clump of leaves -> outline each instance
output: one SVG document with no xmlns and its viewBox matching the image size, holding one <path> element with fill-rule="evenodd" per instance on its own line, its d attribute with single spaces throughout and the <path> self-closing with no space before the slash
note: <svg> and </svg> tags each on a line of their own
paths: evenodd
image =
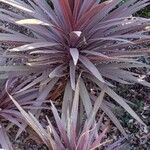
<svg viewBox="0 0 150 150">
<path fill-rule="evenodd" d="M 95 117 L 99 108 L 99 106 L 102 101 L 104 95 L 104 91 L 101 92 L 100 97 L 100 98 L 96 100 L 95 104 L 91 111 L 91 113 L 85 120 L 83 116 L 80 116 L 79 111 L 80 104 L 79 93 L 80 86 L 79 85 L 80 80 L 79 78 L 74 95 L 74 100 L 71 108 L 69 109 L 68 110 L 68 114 L 66 122 L 64 122 L 63 117 L 62 115 L 61 118 L 55 106 L 51 102 L 51 108 L 56 122 L 57 128 L 52 124 L 55 122 L 51 122 L 47 117 L 48 124 L 45 130 L 42 126 L 32 113 L 26 113 L 23 109 L 11 95 L 10 95 L 12 100 L 17 107 L 20 111 L 28 123 L 35 131 L 43 141 L 48 147 L 50 149 L 56 150 L 57 149 L 64 150 L 66 149 L 71 150 L 76 149 L 80 150 L 84 149 L 89 150 L 93 150 L 104 145 L 105 144 L 111 142 L 103 139 L 109 127 L 109 124 L 105 125 L 102 123 L 103 115 L 98 119 L 98 122 L 95 121 Z M 99 131 L 101 130 L 103 126 L 103 131 Z M 113 147 L 116 145 L 114 144 L 111 146 Z M 118 141 L 118 145 L 120 144 Z"/>
<path fill-rule="evenodd" d="M 33 105 L 37 96 L 38 92 L 38 90 L 34 90 L 32 89 L 25 92 L 17 93 L 16 94 L 17 90 L 23 89 L 22 88 L 26 80 L 25 81 L 22 79 L 9 79 L 7 89 L 5 89 L 5 84 L 2 84 L 0 88 L 0 144 L 2 147 L 3 148 L 9 150 L 13 150 L 11 143 L 7 134 L 7 130 L 13 125 L 15 125 L 19 127 L 18 134 L 17 132 L 16 138 L 19 136 L 21 132 L 25 130 L 26 124 L 26 122 L 23 117 L 14 104 L 9 96 L 8 96 L 7 92 L 11 93 L 16 100 L 21 106 L 22 107 L 27 110 L 34 109 L 36 108 Z"/>
<path fill-rule="evenodd" d="M 150 20 L 139 17 L 134 17 L 131 15 L 150 4 L 149 0 L 130 0 L 123 3 L 119 0 L 108 0 L 104 2 L 100 2 L 95 0 L 51 0 L 51 6 L 44 0 L 28 0 L 25 2 L 17 0 L 0 0 L 0 2 L 7 4 L 9 9 L 5 8 L 0 8 L 0 18 L 4 23 L 8 23 L 12 26 L 5 27 L 0 25 L 0 29 L 3 31 L 0 35 L 0 41 L 5 43 L 9 46 L 5 53 L 1 56 L 11 59 L 12 63 L 6 66 L 0 66 L 0 71 L 10 73 L 16 76 L 33 74 L 35 78 L 33 81 L 21 90 L 22 91 L 38 84 L 43 85 L 44 83 L 44 90 L 40 90 L 41 94 L 39 100 L 43 100 L 47 97 L 57 81 L 67 82 L 64 97 L 68 97 L 63 101 L 62 113 L 66 118 L 68 106 L 72 104 L 71 100 L 72 94 L 75 89 L 76 81 L 78 76 L 82 71 L 82 76 L 80 84 L 80 96 L 83 102 L 84 109 L 88 115 L 92 107 L 92 104 L 95 99 L 89 90 L 85 83 L 93 83 L 96 85 L 94 90 L 102 91 L 105 87 L 105 93 L 112 98 L 136 119 L 143 124 L 142 120 L 137 116 L 124 99 L 117 95 L 111 88 L 113 86 L 108 79 L 116 81 L 123 84 L 131 84 L 137 82 L 146 86 L 150 86 L 139 74 L 131 72 L 127 69 L 134 67 L 150 67 L 145 64 L 138 62 L 137 57 L 145 55 L 150 52 L 148 48 L 141 48 L 136 45 L 142 45 L 150 40 L 149 34 L 148 36 Z M 100 107 L 112 120 L 122 133 L 126 136 L 125 132 L 110 108 L 112 104 L 104 99 Z M 25 33 L 21 30 L 26 30 L 26 33 Z"/>
</svg>

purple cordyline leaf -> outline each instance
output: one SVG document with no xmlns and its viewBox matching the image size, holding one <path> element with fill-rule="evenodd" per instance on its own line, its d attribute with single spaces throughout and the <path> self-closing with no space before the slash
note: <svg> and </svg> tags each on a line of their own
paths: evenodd
<svg viewBox="0 0 150 150">
<path fill-rule="evenodd" d="M 141 78 L 139 74 L 139 77 L 136 77 L 130 74 L 127 76 L 124 75 L 125 80 L 137 83 L 141 83 L 140 84 L 145 86 L 150 87 L 150 83 L 144 80 L 144 79 L 141 75 Z M 146 78 L 146 75 L 145 76 Z"/>
<path fill-rule="evenodd" d="M 3 128 L 0 124 L 0 143 L 2 147 L 3 148 L 7 150 L 13 150 L 13 148 L 10 141 L 8 136 L 7 135 L 6 130 L 5 132 L 4 126 Z"/>
<path fill-rule="evenodd" d="M 143 4 L 142 3 L 138 5 L 139 4 L 134 4 L 133 6 L 129 7 L 127 12 L 126 15 L 134 14 L 136 12 L 149 5 L 150 3 L 149 1 L 149 3 Z M 145 0 L 147 1 L 149 0 Z M 119 16 L 118 15 L 118 17 L 119 17 Z"/>
<path fill-rule="evenodd" d="M 120 14 L 119 13 L 119 12 L 124 11 L 130 6 L 134 4 L 137 0 L 133 0 L 131 1 L 127 1 L 127 2 L 123 4 L 115 10 L 113 10 L 115 11 L 111 13 L 114 15 L 111 15 L 111 18 L 115 17 Z"/>
<path fill-rule="evenodd" d="M 49 93 L 53 88 L 56 83 L 57 83 L 58 79 L 59 78 L 55 78 L 53 79 L 43 88 L 38 97 L 35 101 L 34 104 L 34 106 L 38 106 L 36 107 L 40 106 L 41 106 L 41 105 L 43 102 L 43 100 L 44 102 L 47 97 Z"/>
<path fill-rule="evenodd" d="M 62 111 L 61 118 L 62 122 L 64 125 L 65 128 L 67 126 L 66 122 L 67 124 L 67 112 L 69 109 L 69 112 L 72 106 L 73 91 L 71 87 L 71 85 L 70 81 L 68 81 L 66 86 L 65 89 L 64 96 L 63 96 Z"/>
<path fill-rule="evenodd" d="M 98 52 L 95 52 L 87 50 L 83 50 L 82 53 L 85 53 L 90 55 L 94 55 L 106 58 L 106 59 L 110 58 L 108 59 L 112 59 L 106 55 L 103 54 Z"/>
<path fill-rule="evenodd" d="M 94 131 L 92 132 L 90 136 L 89 141 L 92 141 L 88 143 L 88 147 L 89 149 L 91 145 L 94 140 L 98 138 L 100 134 L 98 132 L 102 124 L 103 116 L 104 118 L 104 113 L 102 114 L 101 115 L 97 123 L 95 122 L 92 126 L 92 128 L 96 127 Z M 99 142 L 100 144 L 100 141 Z"/>
<path fill-rule="evenodd" d="M 28 77 L 24 77 L 22 78 L 26 80 L 23 80 L 20 84 L 16 86 L 12 93 L 15 93 L 26 86 L 28 84 L 33 81 L 36 77 L 40 75 L 41 72 L 37 73 L 36 74 L 32 76 L 30 74 Z"/>
<path fill-rule="evenodd" d="M 64 16 L 64 14 L 61 8 L 62 8 L 60 4 L 59 0 L 51 0 L 54 6 L 54 10 L 56 14 L 56 16 L 57 16 L 62 27 L 66 30 L 68 30 L 68 27 L 66 26 L 68 26 Z"/>
<path fill-rule="evenodd" d="M 72 31 L 69 35 L 70 37 L 70 39 L 71 47 L 76 47 L 78 46 L 76 44 L 80 37 L 81 37 L 82 33 L 81 31 Z M 76 48 L 74 48 L 74 49 L 75 49 Z M 78 50 L 78 49 L 77 48 L 77 50 Z"/>
<path fill-rule="evenodd" d="M 0 74 L 0 80 L 7 79 L 9 76 L 7 73 L 5 74 Z"/>
<path fill-rule="evenodd" d="M 112 114 L 108 108 L 108 110 L 106 109 L 105 111 L 104 107 L 104 103 L 103 102 L 101 108 L 111 119 L 113 116 L 114 120 L 113 118 L 112 120 L 117 127 L 126 138 L 127 136 L 123 128 L 120 124 L 120 123 L 116 117 Z M 114 92 L 117 96 L 115 97 L 112 96 L 107 90 L 108 87 L 107 87 L 105 92 L 116 101 L 120 101 L 118 100 L 122 99 L 123 103 L 127 103 L 125 101 Z M 102 83 L 99 82 L 98 79 L 92 77 L 92 78 L 89 76 L 85 76 L 87 77 L 94 82 L 101 88 L 103 87 Z M 130 113 L 127 108 L 123 106 L 121 106 L 125 108 L 124 109 Z M 136 113 L 132 110 L 131 114 L 133 112 L 134 115 Z M 136 118 L 134 118 L 138 120 L 140 118 L 138 117 Z"/>
<path fill-rule="evenodd" d="M 68 0 L 59 0 L 60 6 L 62 11 L 64 15 L 65 21 L 68 25 L 69 29 L 72 30 L 73 24 L 72 26 L 73 21 L 72 12 L 70 8 L 70 6 Z"/>
<path fill-rule="evenodd" d="M 109 128 L 105 128 L 101 134 L 99 134 L 99 135 L 91 146 L 90 149 L 94 149 L 93 150 L 99 147 L 100 144 L 108 129 Z"/>
<path fill-rule="evenodd" d="M 71 130 L 70 133 L 72 143 L 75 148 L 76 146 L 76 140 L 77 134 L 76 136 L 77 128 L 77 122 L 78 114 L 79 100 L 79 86 L 81 75 L 82 74 L 80 74 L 77 81 L 75 92 L 74 96 L 73 101 L 71 112 L 70 121 L 72 129 L 69 130 Z"/>
<path fill-rule="evenodd" d="M 83 117 L 85 113 L 85 109 L 84 109 L 84 106 L 82 100 L 80 99 L 80 101 L 79 101 L 79 112 L 78 112 L 77 127 L 76 128 L 77 128 L 77 131 L 76 132 L 77 132 L 77 135 L 79 135 L 80 132 L 80 127 L 82 127 L 83 124 Z M 69 112 L 68 113 L 69 114 Z M 79 87 L 80 88 L 80 87 Z M 79 92 L 80 92 L 80 91 Z M 80 94 L 80 93 L 79 93 Z M 81 98 L 81 97 L 80 98 Z M 69 115 L 68 116 L 69 116 Z"/>
<path fill-rule="evenodd" d="M 84 0 L 83 2 L 80 0 L 82 3 L 81 7 L 78 13 L 78 20 L 81 16 L 82 15 L 90 9 L 91 9 L 92 6 L 94 6 L 94 4 L 97 4 L 96 0 Z M 79 7 L 79 6 L 78 5 L 78 7 Z"/>
<path fill-rule="evenodd" d="M 105 87 L 104 85 L 100 94 L 96 100 L 94 104 L 93 110 L 92 111 L 89 116 L 86 125 L 85 123 L 85 128 L 88 128 L 89 129 L 92 125 L 95 118 L 96 114 L 100 107 L 104 98 L 105 92 Z"/>
<path fill-rule="evenodd" d="M 75 150 L 80 149 L 85 149 L 85 146 L 87 150 L 87 148 L 89 143 L 86 142 L 91 142 L 89 140 L 91 133 L 91 132 L 95 130 L 96 126 L 95 126 L 91 129 L 86 128 L 84 131 L 83 129 L 83 131 L 79 137 L 78 142 L 77 140 L 77 145 Z"/>
<path fill-rule="evenodd" d="M 144 125 L 145 125 L 141 119 L 139 117 L 132 109 L 124 100 L 124 99 L 115 93 L 112 89 L 107 86 L 107 88 L 105 90 L 106 93 L 118 103 L 126 110 L 129 114 L 139 122 Z M 103 87 L 102 83 L 98 82 L 98 80 L 97 79 L 92 77 L 92 79 L 90 76 L 86 76 L 88 77 L 101 88 L 103 88 Z"/>
<path fill-rule="evenodd" d="M 106 83 L 105 82 L 100 73 L 92 62 L 85 57 L 84 56 L 80 56 L 79 59 L 86 68 L 98 79 L 100 80 L 98 81 L 101 81 L 102 83 Z"/>
<path fill-rule="evenodd" d="M 106 93 L 111 97 L 125 109 L 129 114 L 139 122 L 144 125 L 145 125 L 141 119 L 139 117 L 132 109 L 123 99 L 112 90 L 108 87 L 107 88 Z"/>
<path fill-rule="evenodd" d="M 61 150 L 65 149 L 59 136 L 56 131 L 54 127 L 51 123 L 52 122 L 48 119 L 47 115 L 46 118 L 48 122 L 48 126 L 51 130 L 51 131 L 53 134 L 55 141 L 56 144 L 59 144 L 57 145 L 63 149 Z M 49 135 L 49 134 L 48 133 L 48 135 Z M 51 140 L 51 139 L 50 138 L 50 140 Z"/>
<path fill-rule="evenodd" d="M 49 78 L 51 78 L 63 76 L 63 72 L 66 68 L 66 65 L 65 67 L 63 63 L 62 65 L 57 66 L 51 73 L 50 71 Z"/>
<path fill-rule="evenodd" d="M 76 66 L 79 58 L 79 52 L 77 48 L 70 48 L 70 53 L 72 57 L 75 67 Z"/>
<path fill-rule="evenodd" d="M 92 19 L 90 23 L 89 21 L 88 27 L 86 28 L 87 32 L 89 30 L 95 29 L 92 27 L 96 25 L 100 22 L 102 22 L 107 19 L 107 15 L 108 16 L 110 11 L 115 8 L 118 3 L 120 3 L 120 1 L 116 0 L 112 0 L 114 1 L 108 1 L 107 5 L 102 8 Z"/>
<path fill-rule="evenodd" d="M 47 126 L 48 140 L 50 144 L 51 147 L 48 147 L 54 150 L 55 149 L 57 149 L 57 143 L 54 141 L 52 136 L 51 135 L 51 130 L 50 126 Z M 61 145 L 60 144 L 60 146 L 61 146 Z"/>
<path fill-rule="evenodd" d="M 69 0 L 68 2 L 70 6 L 71 11 L 73 12 L 74 6 L 75 1 L 73 0 Z"/>
<path fill-rule="evenodd" d="M 86 87 L 84 82 L 82 78 L 80 80 L 80 96 L 82 100 L 85 110 L 86 113 L 89 118 L 89 116 L 92 110 L 92 104 L 90 99 L 89 94 Z"/>
<path fill-rule="evenodd" d="M 49 26 L 53 26 L 53 25 L 47 22 L 44 22 L 40 20 L 36 19 L 32 18 L 34 19 L 24 19 L 16 21 L 15 23 L 19 25 L 38 25 Z"/>
<path fill-rule="evenodd" d="M 69 64 L 70 70 L 70 80 L 72 89 L 75 90 L 75 75 L 76 67 L 72 60 L 71 60 Z"/>
<path fill-rule="evenodd" d="M 41 131 L 42 128 L 39 122 L 38 125 L 34 123 L 38 123 L 37 122 L 34 117 L 33 118 L 30 112 L 30 114 L 26 113 L 15 99 L 11 96 L 7 90 L 8 85 L 8 81 L 6 84 L 6 91 L 9 97 L 13 102 L 21 113 L 32 128 L 37 132 L 39 132 L 39 135 L 42 135 L 40 136 L 42 140 L 43 140 L 46 145 L 47 143 L 45 140 L 45 135 L 47 135 L 47 134 L 44 129 L 42 130 Z"/>
<path fill-rule="evenodd" d="M 13 52 L 17 52 L 20 51 L 18 52 L 22 51 L 26 51 L 35 49 L 43 47 L 52 47 L 58 45 L 57 43 L 45 42 L 42 42 L 38 43 L 34 43 L 26 45 L 23 45 L 23 46 L 11 49 L 9 49 L 9 51 Z"/>
<path fill-rule="evenodd" d="M 108 19 L 115 18 L 119 17 L 118 18 L 125 16 L 129 16 L 136 12 L 138 10 L 134 10 L 134 8 L 138 7 L 136 6 L 136 2 L 138 2 L 138 0 L 131 0 L 133 1 L 128 1 L 123 4 L 116 9 L 109 15 Z M 150 0 L 146 0 L 144 1 L 139 1 L 140 4 L 141 2 L 140 6 L 143 2 L 145 3 L 149 1 Z M 128 14 L 128 11 L 131 9 L 135 11 L 130 12 L 130 14 Z M 144 6 L 143 7 L 144 9 Z"/>
<path fill-rule="evenodd" d="M 113 62 L 110 64 L 101 64 L 100 63 L 99 68 L 104 69 L 106 67 L 108 69 L 112 69 L 112 68 L 116 69 L 123 68 L 136 68 L 134 67 L 139 68 L 140 68 L 144 67 L 149 68 L 150 66 L 147 65 L 147 64 L 136 62 L 131 63 L 129 62 L 124 62 L 126 63 L 122 62 L 124 63 L 118 63 L 120 64 Z"/>
<path fill-rule="evenodd" d="M 22 24 L 22 26 L 26 27 L 32 30 L 30 31 L 33 31 L 33 34 L 37 36 L 35 37 L 38 37 L 38 39 L 35 38 L 35 39 L 30 37 L 30 39 L 32 39 L 30 42 L 29 40 L 29 44 L 31 42 L 33 41 L 34 42 L 42 42 L 41 41 L 42 38 L 42 41 L 46 41 L 46 39 L 49 39 L 55 41 L 53 40 L 57 40 L 57 42 L 60 38 L 59 33 L 61 33 L 56 30 L 55 29 L 55 34 L 51 31 L 44 27 L 39 25 L 37 26 Z M 6 21 L 9 23 L 13 23 L 13 24 L 19 19 L 16 19 L 12 17 L 2 14 L 1 13 L 0 18 L 1 20 Z M 25 40 L 27 36 L 26 36 L 22 34 L 20 37 L 21 38 L 21 36 L 24 37 Z M 21 40 L 20 38 L 20 43 L 21 41 L 22 43 L 23 42 L 23 38 L 22 37 L 22 41 Z M 16 40 L 12 40 L 15 41 L 19 41 L 19 39 L 18 37 L 18 40 L 14 39 Z M 51 30 L 54 30 L 52 27 Z M 43 20 L 42 18 L 39 19 Z M 43 23 L 45 21 L 44 19 Z M 6 39 L 5 37 L 4 40 Z M 34 41 L 32 40 L 34 39 Z"/>
<path fill-rule="evenodd" d="M 76 21 L 77 21 L 78 13 L 80 8 L 82 4 L 82 1 L 81 0 L 77 0 L 73 2 L 75 3 L 74 4 L 73 15 Z"/>
<path fill-rule="evenodd" d="M 91 8 L 88 12 L 84 13 L 80 19 L 78 21 L 76 25 L 76 28 L 81 29 L 79 30 L 83 29 L 84 26 L 88 25 L 88 24 L 91 20 L 93 16 L 99 12 L 105 5 L 106 7 L 106 3 L 102 3 L 101 5 L 96 5 Z M 89 19 L 87 19 L 88 16 Z"/>
<path fill-rule="evenodd" d="M 47 72 L 45 73 L 44 73 L 39 77 L 34 80 L 26 86 L 22 88 L 18 91 L 15 93 L 19 93 L 24 91 L 30 88 L 40 82 L 44 80 L 46 80 L 47 76 L 48 76 L 48 72 Z"/>
<path fill-rule="evenodd" d="M 134 44 L 134 42 L 129 41 L 131 40 L 126 40 L 122 38 L 126 35 L 121 35 L 121 37 L 116 36 L 115 38 L 115 36 L 111 37 L 99 38 L 90 39 L 89 42 L 94 42 L 92 41 L 97 42 L 103 40 L 108 41 L 106 40 L 115 41 L 120 41 L 121 42 Z"/>
<path fill-rule="evenodd" d="M 38 135 L 41 135 L 41 138 L 42 136 L 45 142 L 46 143 L 48 143 L 47 145 L 48 145 L 52 146 L 49 144 L 47 139 L 48 134 L 47 133 L 40 123 L 34 116 L 31 112 L 28 112 L 29 119 L 33 120 L 32 121 L 31 124 L 32 126 L 33 123 L 32 122 L 35 122 L 35 132 L 37 129 L 40 134 Z"/>
<path fill-rule="evenodd" d="M 25 36 L 17 35 L 17 36 L 13 34 L 4 33 L 0 33 L 0 38 L 1 36 L 0 41 L 15 41 L 25 43 L 37 42 L 40 40 L 33 38 L 32 38 Z"/>
<path fill-rule="evenodd" d="M 1 9 L 0 8 L 0 12 L 4 13 L 6 15 L 13 17 L 14 18 L 21 19 L 23 18 L 19 15 L 13 12 L 7 11 L 9 10 Z M 6 30 L 7 30 L 7 29 L 6 28 Z"/>
<path fill-rule="evenodd" d="M 66 133 L 65 127 L 63 125 L 58 113 L 56 108 L 55 107 L 51 101 L 53 115 L 54 115 L 56 123 L 60 133 L 61 137 L 66 145 L 68 146 L 69 149 L 70 147 L 69 140 Z"/>
<path fill-rule="evenodd" d="M 111 68 L 107 68 L 107 66 L 104 70 L 104 68 L 99 68 L 99 69 L 101 72 L 101 74 L 108 78 L 124 84 L 129 84 L 131 83 L 127 81 L 130 81 L 128 79 L 129 77 L 134 75 L 138 75 L 139 74 L 135 74 L 128 71 L 125 71 L 121 69 Z"/>
<path fill-rule="evenodd" d="M 20 1 L 14 0 L 6 0 L 8 1 L 4 0 L 0 0 L 0 2 L 3 2 L 17 8 L 22 10 L 25 11 L 29 12 L 33 12 L 33 9 L 24 3 Z"/>
<path fill-rule="evenodd" d="M 16 125 L 21 129 L 23 129 L 21 122 L 20 124 L 19 121 L 21 120 L 22 123 L 24 121 L 22 120 L 18 118 L 14 118 L 14 116 L 10 114 L 4 113 L 2 112 L 0 115 L 5 118 L 7 118 L 7 120 Z"/>
<path fill-rule="evenodd" d="M 44 61 L 40 60 L 38 61 L 40 62 L 37 61 L 38 59 L 34 62 L 35 61 L 31 62 L 26 62 L 26 65 L 31 67 L 35 67 L 38 68 L 39 67 L 40 68 L 42 66 L 48 66 L 53 65 L 59 63 L 60 65 L 61 61 L 58 60 L 54 61 L 48 61 L 50 62 L 46 61 L 42 60 Z M 57 76 L 63 76 L 59 74 L 58 74 Z"/>
<path fill-rule="evenodd" d="M 118 148 L 118 145 L 122 145 L 120 144 L 126 139 L 124 138 L 120 138 L 120 139 L 107 147 L 106 150 L 114 150 L 115 147 L 116 148 Z M 121 147 L 120 149 L 119 150 L 121 150 Z M 116 150 L 118 150 L 118 149 L 115 149 Z"/>
<path fill-rule="evenodd" d="M 51 54 L 49 55 L 57 53 L 61 53 L 61 51 L 53 50 L 38 50 L 30 52 L 30 54 Z"/>
<path fill-rule="evenodd" d="M 128 137 L 124 129 L 117 118 L 107 105 L 103 102 L 101 106 L 101 109 L 106 113 L 109 118 L 111 118 L 112 121 L 123 135 L 124 135 L 125 138 L 129 138 Z"/>
<path fill-rule="evenodd" d="M 0 71 L 3 72 L 17 71 L 29 71 L 31 68 L 27 66 L 17 66 L 13 65 L 15 66 L 0 66 Z M 33 67 L 33 69 L 34 69 L 34 68 Z"/>
<path fill-rule="evenodd" d="M 58 25 L 59 23 L 57 16 L 56 16 L 51 8 L 46 1 L 42 1 L 34 0 L 36 3 L 36 5 L 37 3 L 39 7 L 45 12 L 46 12 L 46 14 L 50 17 L 52 21 Z"/>
<path fill-rule="evenodd" d="M 83 50 L 82 53 L 84 53 L 88 55 L 88 56 L 93 55 L 98 57 L 102 59 L 103 60 L 109 60 L 107 61 L 113 60 L 117 60 L 118 58 L 108 56 L 103 54 L 99 52 L 90 51 L 86 50 Z"/>
<path fill-rule="evenodd" d="M 132 84 L 129 82 L 125 81 L 117 76 L 114 71 L 114 69 L 112 73 L 112 70 L 109 71 L 108 72 L 102 71 L 102 75 L 106 76 L 105 77 L 113 80 L 123 84 Z"/>
</svg>

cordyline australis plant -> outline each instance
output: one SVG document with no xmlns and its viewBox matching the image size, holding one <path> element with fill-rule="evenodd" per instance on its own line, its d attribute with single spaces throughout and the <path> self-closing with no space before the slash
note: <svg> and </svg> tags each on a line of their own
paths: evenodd
<svg viewBox="0 0 150 150">
<path fill-rule="evenodd" d="M 10 96 L 12 100 L 17 107 L 20 111 L 28 123 L 35 131 L 43 141 L 48 147 L 49 149 L 58 150 L 66 150 L 64 149 L 73 150 L 93 150 L 99 147 L 99 148 L 110 141 L 106 140 L 103 140 L 107 131 L 109 127 L 109 124 L 103 124 L 102 121 L 103 115 L 101 115 L 100 119 L 99 117 L 97 123 L 95 120 L 95 116 L 103 99 L 104 93 L 104 91 L 101 92 L 100 96 L 96 101 L 90 115 L 89 115 L 85 121 L 83 118 L 84 117 L 79 115 L 79 110 L 78 110 L 80 106 L 79 93 L 80 86 L 79 85 L 79 79 L 76 86 L 76 89 L 74 94 L 73 103 L 71 109 L 66 110 L 68 111 L 66 123 L 63 121 L 58 112 L 55 106 L 51 103 L 52 108 L 52 112 L 56 121 L 57 129 L 56 128 L 47 117 L 48 124 L 46 128 L 43 128 L 39 122 L 34 116 L 31 112 L 27 113 L 23 109 L 11 95 Z M 118 149 L 121 141 L 119 143 L 119 140 L 117 144 L 115 144 L 115 143 L 109 146 L 109 150 L 114 147 L 118 145 Z M 98 131 L 103 127 L 103 131 L 102 132 Z"/>
<path fill-rule="evenodd" d="M 18 79 L 9 79 L 8 84 L 9 82 L 9 85 L 6 90 L 5 88 L 5 84 L 1 85 L 0 90 L 0 144 L 2 147 L 3 148 L 7 150 L 13 150 L 11 143 L 7 134 L 8 129 L 13 125 L 15 124 L 16 125 L 19 127 L 18 134 L 17 132 L 16 138 L 19 136 L 22 131 L 24 131 L 24 130 L 26 126 L 26 121 L 25 121 L 23 116 L 22 115 L 18 110 L 14 104 L 11 99 L 8 95 L 7 92 L 11 93 L 11 94 L 21 106 L 23 108 L 27 110 L 34 109 L 36 108 L 33 105 L 37 96 L 38 92 L 38 90 L 34 89 L 28 90 L 25 92 L 21 92 L 17 94 L 16 95 L 17 90 L 18 90 L 22 89 L 24 84 L 26 81 L 26 80 L 16 78 Z"/>
<path fill-rule="evenodd" d="M 149 0 L 130 0 L 123 2 L 120 0 L 108 0 L 104 2 L 100 2 L 95 0 L 51 0 L 49 4 L 44 0 L 26 0 L 26 2 L 18 0 L 0 0 L 1 2 L 5 3 L 7 7 L 0 9 L 0 18 L 4 24 L 9 23 L 8 27 L 0 26 L 2 32 L 0 35 L 0 41 L 7 44 L 4 45 L 9 47 L 7 49 L 1 56 L 8 59 L 13 62 L 6 66 L 1 66 L 0 70 L 8 75 L 10 73 L 16 76 L 32 74 L 35 79 L 29 84 L 17 92 L 21 92 L 35 85 L 45 86 L 41 91 L 39 100 L 42 101 L 49 96 L 49 92 L 55 89 L 59 91 L 54 85 L 64 86 L 66 83 L 62 111 L 62 116 L 64 123 L 67 118 L 67 110 L 72 104 L 71 98 L 74 90 L 75 90 L 76 80 L 81 71 L 82 75 L 80 85 L 80 97 L 87 115 L 89 115 L 92 108 L 92 103 L 96 98 L 89 91 L 88 82 L 98 86 L 93 86 L 92 90 L 102 91 L 105 86 L 105 93 L 112 98 L 136 119 L 143 124 L 142 120 L 141 120 L 124 100 L 111 89 L 113 86 L 108 79 L 116 81 L 123 84 L 129 84 L 137 82 L 146 86 L 150 86 L 150 84 L 138 77 L 141 75 L 129 71 L 129 68 L 150 67 L 145 64 L 138 62 L 137 57 L 142 56 L 150 52 L 148 48 L 140 48 L 136 45 L 142 45 L 150 40 L 150 36 L 147 35 L 150 21 L 149 19 L 131 16 L 139 10 L 150 4 Z M 125 132 L 121 125 L 111 110 L 111 103 L 104 99 L 100 106 L 101 109 L 107 114 L 122 133 L 126 136 Z"/>
</svg>

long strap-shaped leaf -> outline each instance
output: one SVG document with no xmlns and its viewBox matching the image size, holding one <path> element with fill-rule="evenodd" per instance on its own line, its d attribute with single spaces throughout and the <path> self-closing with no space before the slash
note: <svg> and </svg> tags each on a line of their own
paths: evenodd
<svg viewBox="0 0 150 150">
<path fill-rule="evenodd" d="M 132 108 L 125 102 L 125 100 L 115 93 L 112 89 L 107 86 L 106 90 L 105 88 L 107 94 L 112 98 L 126 110 L 130 115 L 142 124 L 145 125 L 138 115 L 134 112 Z M 101 88 L 103 88 L 103 84 L 99 82 L 96 78 L 90 76 L 90 75 L 86 76 L 95 83 Z"/>
<path fill-rule="evenodd" d="M 80 56 L 79 60 L 80 60 L 85 67 L 98 79 L 99 79 L 99 81 L 103 82 L 101 83 L 105 83 L 105 82 L 100 73 L 93 63 L 85 57 L 84 56 Z"/>
<path fill-rule="evenodd" d="M 0 145 L 1 145 L 3 149 L 9 150 L 13 150 L 13 148 L 10 141 L 8 136 L 4 128 L 4 126 L 3 128 L 0 124 Z"/>
</svg>

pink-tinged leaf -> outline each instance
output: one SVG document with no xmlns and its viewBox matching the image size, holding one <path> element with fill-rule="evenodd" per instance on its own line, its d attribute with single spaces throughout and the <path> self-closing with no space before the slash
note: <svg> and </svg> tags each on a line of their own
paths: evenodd
<svg viewBox="0 0 150 150">
<path fill-rule="evenodd" d="M 82 27 L 88 25 L 88 24 L 91 20 L 93 17 L 94 16 L 99 12 L 100 12 L 101 9 L 106 6 L 108 2 L 104 2 L 106 3 L 102 3 L 101 5 L 95 5 L 88 11 L 82 15 L 82 16 L 78 21 L 76 27 L 80 29 L 82 29 Z M 88 20 L 87 18 L 88 15 Z"/>
<path fill-rule="evenodd" d="M 72 26 L 73 20 L 72 13 L 69 2 L 67 1 L 69 0 L 59 0 L 60 6 L 64 16 L 65 20 L 68 25 L 70 30 L 72 30 L 73 24 Z"/>
<path fill-rule="evenodd" d="M 104 79 L 103 78 L 98 70 L 92 62 L 85 57 L 84 56 L 80 56 L 79 60 L 80 60 L 85 67 L 98 79 L 103 83 L 105 83 Z"/>
<path fill-rule="evenodd" d="M 101 143 L 103 142 L 101 142 L 105 135 L 108 129 L 109 128 L 105 128 L 101 134 L 99 134 L 99 135 L 91 146 L 90 149 L 94 149 L 93 150 L 99 147 L 100 142 Z"/>
<path fill-rule="evenodd" d="M 96 0 L 84 0 L 82 3 L 80 10 L 78 14 L 78 18 L 82 15 L 83 15 L 88 11 L 94 6 L 97 6 L 97 4 Z"/>
<path fill-rule="evenodd" d="M 82 3 L 82 1 L 80 0 L 76 0 L 75 2 L 74 0 L 74 4 L 73 15 L 75 19 L 77 19 L 80 7 L 81 7 Z"/>
<path fill-rule="evenodd" d="M 90 134 L 91 131 L 92 133 L 92 130 L 86 129 L 85 132 L 81 133 L 81 135 L 80 136 L 75 150 L 82 149 L 86 150 L 87 149 L 89 148 L 87 147 L 88 145 Z"/>
<path fill-rule="evenodd" d="M 79 58 L 79 52 L 77 48 L 70 48 L 70 53 L 72 57 L 75 67 L 76 66 Z"/>
</svg>

